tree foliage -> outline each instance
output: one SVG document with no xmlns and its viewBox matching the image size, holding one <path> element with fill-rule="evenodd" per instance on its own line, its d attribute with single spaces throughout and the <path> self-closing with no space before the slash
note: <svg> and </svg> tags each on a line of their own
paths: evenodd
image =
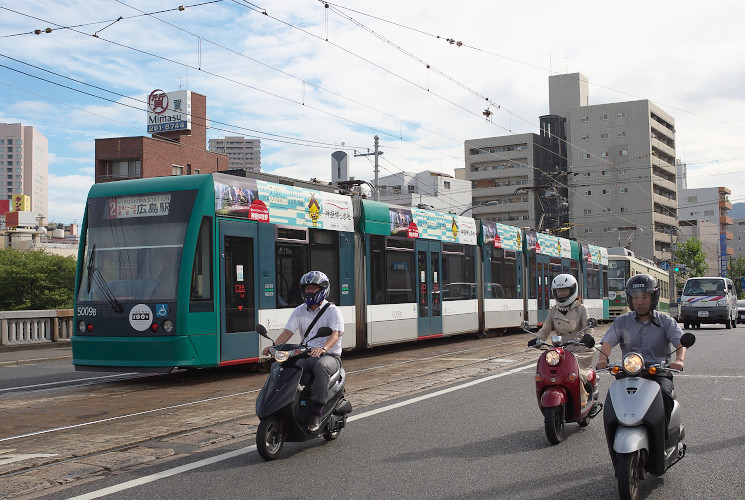
<svg viewBox="0 0 745 500">
<path fill-rule="evenodd" d="M 701 240 L 695 238 L 691 238 L 681 243 L 678 243 L 677 248 L 674 253 L 677 264 L 685 266 L 686 272 L 676 273 L 676 285 L 680 290 L 688 277 L 700 277 L 705 275 L 708 269 L 706 262 L 706 255 L 702 249 L 703 246 Z"/>
<path fill-rule="evenodd" d="M 745 294 L 742 287 L 742 277 L 745 276 L 745 258 L 739 257 L 730 262 L 729 271 L 729 276 L 735 284 L 738 293 L 738 297 L 741 298 L 745 297 Z"/>
<path fill-rule="evenodd" d="M 64 257 L 46 252 L 42 250 L 26 251 L 11 249 L 1 249 L 0 254 L 0 310 L 8 311 L 13 310 L 33 310 L 73 308 L 76 261 L 72 256 Z"/>
</svg>

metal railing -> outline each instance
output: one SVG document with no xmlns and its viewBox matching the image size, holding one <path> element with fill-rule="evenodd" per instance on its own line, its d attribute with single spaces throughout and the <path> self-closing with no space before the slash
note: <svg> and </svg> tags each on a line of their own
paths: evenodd
<svg viewBox="0 0 745 500">
<path fill-rule="evenodd" d="M 73 309 L 62 309 L 60 310 L 33 310 L 11 311 L 0 311 L 0 347 L 50 343 L 70 341 L 73 331 Z"/>
</svg>

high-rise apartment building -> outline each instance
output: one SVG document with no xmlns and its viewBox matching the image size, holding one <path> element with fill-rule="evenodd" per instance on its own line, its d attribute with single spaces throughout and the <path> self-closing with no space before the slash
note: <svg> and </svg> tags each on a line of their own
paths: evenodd
<svg viewBox="0 0 745 500">
<path fill-rule="evenodd" d="M 567 168 L 570 236 L 590 240 L 601 246 L 616 246 L 619 242 L 640 256 L 660 262 L 671 258 L 671 236 L 678 228 L 675 147 L 675 129 L 674 118 L 648 100 L 589 105 L 588 79 L 580 73 L 549 76 L 550 113 L 565 118 Z"/>
<path fill-rule="evenodd" d="M 679 190 L 678 209 L 679 218 L 682 226 L 683 221 L 705 221 L 711 224 L 716 230 L 715 239 L 718 243 L 718 248 L 717 252 L 719 263 L 715 269 L 710 269 L 716 275 L 726 276 L 728 269 L 730 256 L 734 255 L 735 250 L 727 243 L 733 241 L 734 237 L 732 230 L 733 218 L 729 216 L 729 212 L 732 208 L 729 198 L 731 191 L 725 187 L 706 187 L 708 188 L 683 189 Z"/>
<path fill-rule="evenodd" d="M 31 204 L 30 211 L 47 219 L 48 215 L 48 141 L 41 133 L 32 126 L 25 126 L 20 123 L 0 123 L 0 175 L 3 181 L 0 193 L 0 199 L 11 200 L 14 195 L 26 195 L 30 198 Z"/>
<path fill-rule="evenodd" d="M 536 164 L 540 155 L 538 146 L 541 136 L 530 133 L 515 135 L 465 140 L 465 178 L 471 182 L 473 210 L 472 216 L 482 220 L 499 222 L 520 227 L 537 228 L 540 216 L 536 216 Z"/>
<path fill-rule="evenodd" d="M 246 139 L 243 137 L 226 137 L 221 139 L 209 139 L 209 150 L 212 151 L 225 154 L 229 157 L 229 169 L 242 169 L 248 172 L 259 172 L 261 169 L 260 139 Z"/>
</svg>

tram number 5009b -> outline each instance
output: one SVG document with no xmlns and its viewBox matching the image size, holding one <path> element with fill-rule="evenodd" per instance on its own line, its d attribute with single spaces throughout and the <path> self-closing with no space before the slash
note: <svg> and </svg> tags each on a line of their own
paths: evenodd
<svg viewBox="0 0 745 500">
<path fill-rule="evenodd" d="M 403 312 L 399 310 L 396 310 L 392 311 L 392 318 L 395 319 L 402 319 L 403 317 Z"/>
<path fill-rule="evenodd" d="M 80 316 L 96 316 L 97 312 L 95 308 L 93 307 L 82 307 L 82 306 L 77 308 L 77 315 Z"/>
</svg>

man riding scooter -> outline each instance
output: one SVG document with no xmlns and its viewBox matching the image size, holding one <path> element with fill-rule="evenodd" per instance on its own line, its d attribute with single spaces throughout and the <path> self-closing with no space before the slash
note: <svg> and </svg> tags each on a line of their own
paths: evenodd
<svg viewBox="0 0 745 500">
<path fill-rule="evenodd" d="M 678 324 L 671 316 L 655 311 L 659 301 L 659 287 L 655 278 L 645 274 L 637 274 L 628 280 L 626 286 L 627 303 L 632 311 L 616 318 L 602 339 L 599 360 L 595 369 L 605 369 L 608 365 L 608 358 L 613 346 L 620 344 L 623 356 L 630 352 L 639 352 L 647 364 L 665 363 L 669 357 L 671 343 L 677 350 L 675 351 L 676 359 L 667 366 L 675 370 L 683 370 L 687 349 L 681 345 L 680 340 L 683 333 Z M 661 386 L 666 420 L 666 424 L 669 423 L 673 405 L 673 381 L 671 373 L 652 377 Z"/>
<path fill-rule="evenodd" d="M 300 282 L 301 293 L 305 302 L 294 309 L 283 331 L 276 340 L 276 344 L 284 344 L 299 330 L 302 336 L 301 343 L 312 348 L 309 356 L 297 360 L 295 365 L 313 374 L 310 398 L 314 405 L 314 413 L 307 428 L 309 432 L 319 431 L 324 406 L 329 399 L 329 378 L 340 368 L 341 338 L 344 332 L 344 322 L 342 314 L 336 305 L 327 301 L 330 288 L 330 281 L 324 273 L 319 271 L 310 271 L 301 277 Z M 331 335 L 318 337 L 318 330 L 326 326 L 332 330 Z M 263 350 L 263 355 L 269 355 L 270 346 Z"/>
</svg>

